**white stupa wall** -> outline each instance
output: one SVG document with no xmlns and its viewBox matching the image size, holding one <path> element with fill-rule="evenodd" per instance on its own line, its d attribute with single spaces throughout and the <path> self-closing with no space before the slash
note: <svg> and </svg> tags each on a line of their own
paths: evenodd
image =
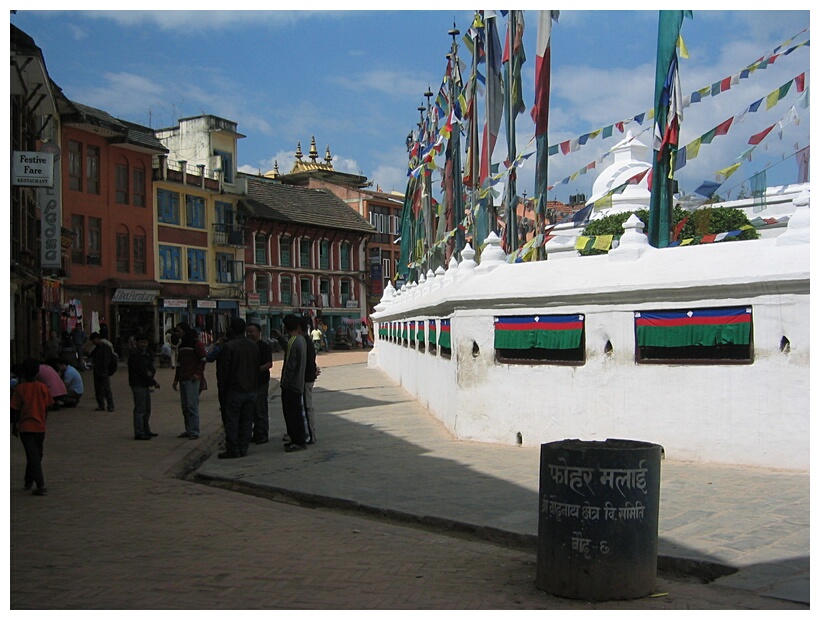
<svg viewBox="0 0 820 620">
<path fill-rule="evenodd" d="M 509 264 L 485 251 L 481 265 L 461 264 L 417 287 L 407 289 L 376 307 L 373 324 L 414 319 L 451 319 L 452 356 L 448 358 L 378 338 L 368 363 L 380 368 L 426 406 L 458 439 L 530 445 L 569 438 L 599 441 L 610 437 L 648 441 L 663 445 L 668 459 L 809 470 L 809 212 L 807 199 L 795 211 L 791 224 L 779 238 L 661 249 L 650 248 L 637 230 L 609 255 L 516 264 Z M 736 365 L 636 364 L 634 312 L 638 311 L 708 308 L 725 306 L 751 306 L 753 315 L 753 363 Z M 580 366 L 508 364 L 497 361 L 493 346 L 494 316 L 576 313 L 585 316 L 585 362 Z M 611 355 L 604 352 L 608 341 L 612 347 Z M 784 336 L 790 345 L 780 350 Z"/>
</svg>

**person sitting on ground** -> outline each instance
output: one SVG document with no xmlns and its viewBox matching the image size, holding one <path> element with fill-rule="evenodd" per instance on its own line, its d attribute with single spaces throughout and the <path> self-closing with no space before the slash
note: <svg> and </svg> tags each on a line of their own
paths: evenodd
<svg viewBox="0 0 820 620">
<path fill-rule="evenodd" d="M 53 401 L 52 410 L 56 410 L 60 409 L 60 402 L 67 392 L 66 387 L 55 368 L 54 360 L 49 360 L 53 364 L 44 363 L 40 363 L 37 372 L 36 378 L 47 386 Z"/>
<path fill-rule="evenodd" d="M 57 359 L 56 364 L 57 370 L 66 388 L 66 393 L 62 398 L 61 402 L 62 406 L 69 408 L 76 407 L 80 400 L 84 392 L 84 385 L 80 373 L 70 364 L 63 359 Z"/>
</svg>

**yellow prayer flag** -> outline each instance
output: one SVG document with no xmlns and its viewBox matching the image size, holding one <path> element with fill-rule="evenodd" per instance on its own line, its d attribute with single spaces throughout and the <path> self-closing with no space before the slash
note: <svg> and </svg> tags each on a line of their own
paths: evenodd
<svg viewBox="0 0 820 620">
<path fill-rule="evenodd" d="M 694 140 L 685 147 L 687 152 L 687 161 L 695 158 L 698 156 L 700 147 L 702 142 L 700 137 Z"/>
<path fill-rule="evenodd" d="M 766 110 L 768 110 L 776 105 L 779 100 L 779 89 L 767 95 L 766 100 Z"/>
<path fill-rule="evenodd" d="M 594 202 L 593 209 L 600 209 L 607 208 L 612 206 L 612 193 L 608 193 Z"/>
<path fill-rule="evenodd" d="M 584 236 L 580 236 L 576 239 L 575 248 L 577 250 L 583 250 L 591 238 Z"/>
<path fill-rule="evenodd" d="M 740 167 L 741 163 L 736 163 L 728 167 L 717 171 L 716 170 L 716 174 L 720 176 L 725 180 L 730 176 Z"/>
<path fill-rule="evenodd" d="M 691 244 L 694 240 L 693 238 L 687 238 L 689 239 L 685 239 L 680 242 L 680 246 L 683 246 Z"/>
<path fill-rule="evenodd" d="M 683 39 L 679 33 L 677 45 L 680 50 L 680 56 L 687 59 L 689 58 L 689 54 Z"/>
<path fill-rule="evenodd" d="M 612 245 L 613 235 L 601 235 L 596 237 L 592 247 L 597 250 L 608 251 Z"/>
</svg>

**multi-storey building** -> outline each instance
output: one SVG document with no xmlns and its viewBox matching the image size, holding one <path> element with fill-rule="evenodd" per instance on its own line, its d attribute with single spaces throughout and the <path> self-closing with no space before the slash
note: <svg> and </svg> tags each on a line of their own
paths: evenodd
<svg viewBox="0 0 820 620">
<path fill-rule="evenodd" d="M 241 193 L 236 174 L 237 139 L 245 137 L 239 133 L 235 122 L 209 115 L 180 119 L 176 127 L 156 130 L 157 138 L 168 148 L 168 155 L 155 158 L 153 180 L 157 208 L 155 250 L 158 266 L 160 323 L 163 334 L 181 320 L 197 328 L 204 342 L 208 343 L 227 332 L 230 320 L 244 314 L 244 265 L 247 236 L 237 208 Z"/>
<path fill-rule="evenodd" d="M 320 318 L 333 330 L 345 323 L 357 323 L 368 317 L 365 302 L 367 283 L 366 245 L 374 227 L 328 190 L 286 185 L 268 177 L 240 174 L 246 185 L 247 198 L 240 203 L 253 241 L 246 254 L 246 285 L 248 293 L 248 318 L 261 324 L 265 333 L 271 328 L 281 329 L 281 320 L 285 314 L 294 313 Z"/>
<path fill-rule="evenodd" d="M 154 247 L 154 202 L 151 183 L 152 156 L 166 152 L 150 128 L 115 118 L 104 111 L 64 99 L 62 113 L 62 131 L 63 153 L 61 164 L 63 195 L 63 223 L 74 233 L 69 255 L 69 267 L 63 295 L 71 320 L 81 320 L 86 333 L 98 331 L 103 324 L 108 327 L 109 338 L 122 354 L 129 337 L 139 329 L 155 342 L 160 337 L 156 330 L 158 283 L 155 278 Z"/>
<path fill-rule="evenodd" d="M 266 176 L 276 178 L 285 184 L 328 190 L 342 200 L 374 227 L 375 231 L 368 241 L 366 254 L 367 286 L 366 302 L 368 316 L 381 298 L 385 283 L 395 277 L 401 247 L 395 243 L 401 233 L 399 225 L 404 197 L 400 194 L 384 192 L 377 186 L 375 191 L 371 189 L 373 183 L 364 176 L 334 170 L 328 145 L 323 163 L 319 161 L 315 138 L 312 136 L 308 159 L 304 161 L 300 144 L 297 144 L 296 158 L 291 172 L 283 175 L 278 174 L 278 169 L 268 172 Z"/>
<path fill-rule="evenodd" d="M 40 355 L 42 342 L 49 329 L 60 329 L 61 303 L 61 281 L 64 271 L 62 240 L 67 239 L 61 230 L 59 164 L 50 163 L 47 184 L 39 184 L 45 177 L 35 180 L 18 179 L 13 174 L 10 186 L 10 229 L 7 234 L 10 240 L 11 275 L 10 279 L 11 305 L 7 323 L 10 327 L 11 361 L 15 363 L 27 357 Z M 10 109 L 11 131 L 10 149 L 15 162 L 25 153 L 48 153 L 50 162 L 59 162 L 60 147 L 58 99 L 60 90 L 50 79 L 42 52 L 31 37 L 11 24 L 10 52 L 11 56 L 11 80 Z"/>
</svg>

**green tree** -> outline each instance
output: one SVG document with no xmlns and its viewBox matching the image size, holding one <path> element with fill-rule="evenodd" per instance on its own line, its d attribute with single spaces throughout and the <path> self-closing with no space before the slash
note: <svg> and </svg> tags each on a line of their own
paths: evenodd
<svg viewBox="0 0 820 620">
<path fill-rule="evenodd" d="M 701 243 L 701 236 L 708 234 L 715 234 L 737 230 L 750 223 L 744 212 L 740 210 L 725 207 L 701 209 L 691 213 L 676 205 L 673 211 L 673 224 L 676 228 L 682 221 L 686 220 L 677 238 L 681 240 L 689 238 L 695 239 L 690 245 L 697 245 Z M 584 229 L 583 236 L 590 236 L 613 235 L 613 239 L 619 239 L 623 233 L 623 223 L 631 216 L 632 212 L 625 212 L 611 215 L 601 219 L 590 222 Z M 726 237 L 725 241 L 751 240 L 759 238 L 759 233 L 754 228 L 743 231 L 738 237 Z M 648 209 L 636 210 L 634 214 L 645 224 L 644 233 L 649 220 L 649 213 Z M 608 252 L 589 248 L 580 251 L 582 256 L 604 254 Z"/>
</svg>

